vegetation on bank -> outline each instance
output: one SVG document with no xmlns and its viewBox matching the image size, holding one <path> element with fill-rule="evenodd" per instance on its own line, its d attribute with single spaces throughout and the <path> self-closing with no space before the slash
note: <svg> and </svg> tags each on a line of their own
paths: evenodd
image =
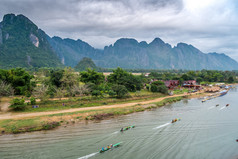
<svg viewBox="0 0 238 159">
<path fill-rule="evenodd" d="M 49 130 L 57 127 L 61 125 L 64 125 L 73 124 L 77 122 L 80 122 L 84 120 L 101 120 L 110 117 L 112 117 L 120 115 L 124 115 L 136 112 L 147 110 L 168 104 L 174 102 L 181 100 L 184 97 L 172 97 L 163 100 L 160 102 L 155 103 L 147 105 L 138 105 L 126 107 L 118 108 L 113 108 L 101 110 L 93 110 L 81 111 L 69 113 L 65 113 L 55 114 L 37 117 L 32 118 L 28 119 L 18 119 L 0 120 L 0 131 L 2 134 L 17 133 L 29 132 L 43 130 Z"/>
<path fill-rule="evenodd" d="M 165 95 L 168 94 L 168 89 L 161 80 L 179 80 L 181 85 L 184 80 L 195 80 L 199 83 L 221 82 L 232 83 L 237 81 L 237 72 L 231 71 L 212 71 L 208 70 L 181 72 L 152 72 L 145 76 L 144 74 L 138 75 L 134 75 L 121 68 L 114 69 L 110 75 L 105 76 L 101 73 L 91 69 L 80 72 L 75 72 L 72 68 L 58 69 L 57 70 L 41 69 L 36 72 L 29 72 L 21 68 L 15 68 L 17 69 L 4 70 L 0 70 L 0 97 L 3 96 L 19 95 L 23 98 L 29 99 L 29 102 L 23 104 L 21 103 L 22 99 L 13 99 L 11 107 L 13 110 L 20 111 L 44 111 L 51 110 L 93 106 L 110 104 L 114 104 L 115 101 L 120 103 L 120 98 L 123 103 L 123 101 L 133 100 L 135 94 L 139 94 L 142 92 L 153 93 L 161 93 Z M 183 93 L 185 90 L 180 87 L 172 93 L 176 94 Z M 60 99 L 59 102 L 48 100 L 51 98 L 56 98 Z M 63 102 L 61 99 L 65 97 L 71 99 Z M 33 110 L 32 106 L 38 108 Z M 86 99 L 86 103 L 84 99 Z"/>
</svg>

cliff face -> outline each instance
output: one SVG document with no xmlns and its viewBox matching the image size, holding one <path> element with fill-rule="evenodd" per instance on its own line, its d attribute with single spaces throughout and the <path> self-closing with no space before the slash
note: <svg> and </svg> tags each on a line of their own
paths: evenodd
<svg viewBox="0 0 238 159">
<path fill-rule="evenodd" d="M 22 15 L 8 14 L 4 16 L 0 26 L 0 68 L 25 67 L 60 67 L 62 66 L 57 56 L 53 51 L 46 38 L 47 36 L 43 31 L 38 28 L 35 24 L 26 17 Z"/>
</svg>

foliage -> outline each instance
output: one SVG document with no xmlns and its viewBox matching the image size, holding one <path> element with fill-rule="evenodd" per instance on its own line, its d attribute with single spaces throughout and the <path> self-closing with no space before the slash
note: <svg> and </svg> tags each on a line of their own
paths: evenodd
<svg viewBox="0 0 238 159">
<path fill-rule="evenodd" d="M 116 84 L 112 86 L 112 90 L 116 93 L 116 97 L 118 98 L 122 98 L 127 96 L 128 95 L 128 91 L 125 86 L 121 85 L 118 85 Z"/>
<path fill-rule="evenodd" d="M 55 87 L 60 87 L 62 83 L 61 79 L 63 78 L 64 70 L 52 70 L 50 73 L 50 80 L 51 84 L 57 86 Z"/>
<path fill-rule="evenodd" d="M 87 69 L 87 71 L 84 71 L 80 73 L 80 80 L 85 83 L 93 83 L 97 85 L 98 85 L 104 82 L 105 76 L 101 73 L 96 72 L 96 71 L 91 69 Z"/>
<path fill-rule="evenodd" d="M 14 90 L 12 86 L 11 85 L 6 83 L 7 82 L 1 81 L 0 82 L 0 96 L 10 96 L 14 95 Z"/>
<path fill-rule="evenodd" d="M 118 67 L 117 69 L 113 70 L 113 73 L 108 76 L 108 81 L 109 83 L 121 85 L 125 86 L 128 91 L 134 92 L 138 90 L 141 90 L 142 88 L 142 77 L 140 76 L 135 76 L 129 73 L 122 69 L 123 68 Z"/>
<path fill-rule="evenodd" d="M 169 93 L 168 92 L 168 88 L 165 86 L 164 82 L 160 81 L 156 81 L 152 83 L 151 86 L 151 91 L 154 92 L 159 92 L 165 94 Z"/>
<path fill-rule="evenodd" d="M 97 96 L 95 97 L 101 96 L 102 96 L 102 95 L 101 91 L 97 90 L 93 90 L 92 92 L 92 96 Z"/>
<path fill-rule="evenodd" d="M 33 97 L 30 98 L 30 103 L 31 105 L 35 105 L 36 103 L 36 99 Z"/>
<path fill-rule="evenodd" d="M 43 84 L 39 86 L 34 88 L 33 93 L 33 95 L 37 97 L 42 101 L 44 101 L 42 102 L 46 101 L 49 97 L 48 91 L 49 87 L 50 86 L 46 85 Z"/>
<path fill-rule="evenodd" d="M 12 99 L 11 103 L 10 108 L 14 108 L 12 109 L 16 111 L 23 110 L 27 107 L 26 106 L 24 98 L 16 98 Z"/>
</svg>

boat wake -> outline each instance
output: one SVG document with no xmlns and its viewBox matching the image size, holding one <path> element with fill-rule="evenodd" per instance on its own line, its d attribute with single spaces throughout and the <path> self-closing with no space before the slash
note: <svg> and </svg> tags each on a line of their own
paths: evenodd
<svg viewBox="0 0 238 159">
<path fill-rule="evenodd" d="M 221 108 L 219 109 L 221 110 L 225 108 L 225 106 Z"/>
<path fill-rule="evenodd" d="M 100 152 L 96 152 L 91 154 L 78 158 L 79 159 L 87 159 L 93 156 L 94 156 Z"/>
<path fill-rule="evenodd" d="M 118 131 L 114 132 L 111 134 L 116 134 L 120 132 Z"/>
<path fill-rule="evenodd" d="M 209 106 L 208 110 L 215 108 L 214 106 L 210 107 Z"/>
<path fill-rule="evenodd" d="M 158 129 L 166 126 L 172 123 L 167 123 L 165 124 L 164 124 L 154 128 L 152 129 Z"/>
</svg>

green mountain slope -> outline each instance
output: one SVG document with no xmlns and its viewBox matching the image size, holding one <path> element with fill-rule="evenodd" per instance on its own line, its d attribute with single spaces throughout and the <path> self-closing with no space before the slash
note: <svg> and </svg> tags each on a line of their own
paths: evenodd
<svg viewBox="0 0 238 159">
<path fill-rule="evenodd" d="M 75 70 L 80 71 L 84 71 L 88 69 L 88 68 L 93 69 L 95 69 L 96 71 L 97 67 L 93 61 L 92 60 L 92 59 L 85 57 L 81 60 L 80 61 L 75 67 Z"/>
<path fill-rule="evenodd" d="M 51 48 L 46 38 L 47 36 L 42 30 L 38 29 L 38 27 L 26 17 L 22 15 L 8 14 L 4 16 L 3 20 L 0 25 L 0 68 L 26 67 L 63 67 L 59 60 L 57 56 Z"/>
</svg>

